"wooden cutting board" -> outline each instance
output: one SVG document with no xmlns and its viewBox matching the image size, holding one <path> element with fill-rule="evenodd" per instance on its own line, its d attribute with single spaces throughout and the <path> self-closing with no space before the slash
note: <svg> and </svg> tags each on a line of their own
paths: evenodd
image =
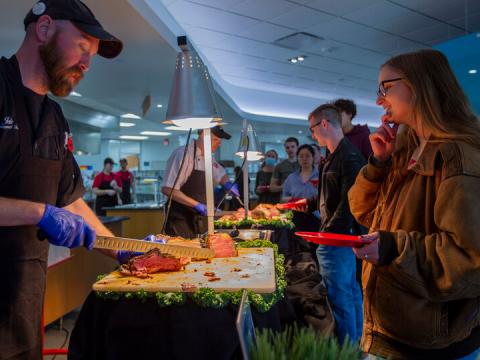
<svg viewBox="0 0 480 360">
<path fill-rule="evenodd" d="M 151 278 L 142 279 L 131 276 L 126 277 L 115 271 L 93 285 L 94 290 L 101 291 L 134 292 L 142 289 L 148 292 L 185 292 L 185 285 L 196 287 L 188 291 L 204 287 L 212 288 L 216 291 L 237 291 L 243 289 L 248 289 L 258 293 L 272 293 L 276 290 L 273 248 L 246 248 L 238 250 L 238 257 L 212 259 L 211 263 L 203 262 L 194 262 L 187 264 L 183 271 L 150 274 Z M 208 282 L 209 276 L 205 276 L 205 272 L 213 272 L 220 280 Z"/>
</svg>

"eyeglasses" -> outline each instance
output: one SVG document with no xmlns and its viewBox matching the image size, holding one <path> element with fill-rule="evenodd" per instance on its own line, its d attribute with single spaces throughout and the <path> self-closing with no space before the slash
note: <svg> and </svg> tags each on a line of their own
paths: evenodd
<svg viewBox="0 0 480 360">
<path fill-rule="evenodd" d="M 381 82 L 380 83 L 377 92 L 377 96 L 380 97 L 385 97 L 387 94 L 387 90 L 389 90 L 384 88 L 385 84 L 392 82 L 399 81 L 405 79 L 402 77 L 398 78 L 397 78 L 385 80 Z"/>
<path fill-rule="evenodd" d="M 311 133 L 315 132 L 314 131 L 313 129 L 321 124 L 321 120 L 320 122 L 310 127 L 309 128 Z"/>
</svg>

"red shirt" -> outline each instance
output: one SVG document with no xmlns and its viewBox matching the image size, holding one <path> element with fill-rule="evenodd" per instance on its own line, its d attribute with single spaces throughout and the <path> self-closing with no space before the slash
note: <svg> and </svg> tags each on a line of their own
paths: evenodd
<svg viewBox="0 0 480 360">
<path fill-rule="evenodd" d="M 119 171 L 115 174 L 117 182 L 120 182 L 120 184 L 123 184 L 124 181 L 128 181 L 131 185 L 133 180 L 133 175 L 130 171 L 126 170 L 128 171 Z"/>
<path fill-rule="evenodd" d="M 120 180 L 116 175 L 115 177 L 115 173 L 112 173 L 108 175 L 103 172 L 104 171 L 101 172 L 95 176 L 92 188 L 99 188 L 101 184 L 101 183 L 105 181 L 109 183 L 113 180 L 115 180 L 118 186 L 122 188 L 122 184 Z"/>
</svg>

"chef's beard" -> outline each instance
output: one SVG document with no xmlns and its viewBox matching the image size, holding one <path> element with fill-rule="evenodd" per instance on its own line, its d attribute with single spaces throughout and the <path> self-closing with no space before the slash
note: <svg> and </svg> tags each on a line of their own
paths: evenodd
<svg viewBox="0 0 480 360">
<path fill-rule="evenodd" d="M 56 96 L 63 97 L 68 96 L 83 77 L 83 73 L 79 66 L 77 65 L 70 67 L 65 67 L 62 51 L 58 45 L 58 34 L 55 34 L 53 38 L 47 43 L 39 47 L 39 52 L 47 77 L 49 90 Z M 77 75 L 77 78 L 72 80 L 71 75 Z"/>
</svg>

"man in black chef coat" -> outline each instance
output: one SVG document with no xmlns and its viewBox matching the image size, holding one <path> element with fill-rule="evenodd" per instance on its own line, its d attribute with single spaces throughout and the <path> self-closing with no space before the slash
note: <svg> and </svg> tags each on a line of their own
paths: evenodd
<svg viewBox="0 0 480 360">
<path fill-rule="evenodd" d="M 84 188 L 78 166 L 72 155 L 73 142 L 69 127 L 59 105 L 47 96 L 48 91 L 57 96 L 67 96 L 88 71 L 92 57 L 97 54 L 107 58 L 118 56 L 122 48 L 122 43 L 103 29 L 90 10 L 80 0 L 43 0 L 34 4 L 24 20 L 26 35 L 19 49 L 13 57 L 0 59 L 0 252 L 2 256 L 0 271 L 4 276 L 0 298 L 0 359 L 41 359 L 41 317 L 44 293 L 48 251 L 48 243 L 72 248 L 78 246 L 93 247 L 96 232 L 106 236 L 111 234 L 95 216 L 82 199 Z M 39 227 L 49 241 L 39 241 L 36 236 Z"/>
</svg>

